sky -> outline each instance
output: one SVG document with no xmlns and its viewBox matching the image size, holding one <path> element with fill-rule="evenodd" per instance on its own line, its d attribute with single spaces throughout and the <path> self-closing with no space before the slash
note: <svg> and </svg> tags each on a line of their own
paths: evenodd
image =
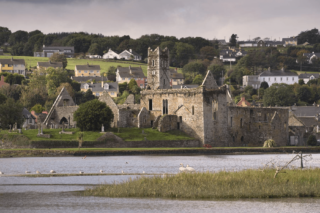
<svg viewBox="0 0 320 213">
<path fill-rule="evenodd" d="M 168 36 L 185 37 L 202 37 L 208 39 L 224 39 L 229 40 L 231 34 L 237 34 L 240 40 L 252 39 L 256 37 L 276 39 L 298 35 L 301 31 L 310 30 L 314 28 L 320 29 L 320 0 L 314 0 L 215 0 L 0 0 L 0 26 L 7 27 L 13 32 L 19 30 L 32 31 L 38 29 L 44 33 L 61 32 L 77 32 L 82 31 L 90 33 L 98 33 L 108 36 L 117 35 L 121 36 L 128 35 L 132 38 L 138 38 L 142 35 L 149 34 L 159 34 Z"/>
</svg>

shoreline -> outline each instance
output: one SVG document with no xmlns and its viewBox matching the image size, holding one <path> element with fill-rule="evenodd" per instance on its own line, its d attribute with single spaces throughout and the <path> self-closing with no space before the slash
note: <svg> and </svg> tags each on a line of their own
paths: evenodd
<svg viewBox="0 0 320 213">
<path fill-rule="evenodd" d="M 228 147 L 224 148 L 213 148 L 209 149 L 201 148 L 190 148 L 186 149 L 168 148 L 158 148 L 132 149 L 128 148 L 118 149 L 94 149 L 79 150 L 76 148 L 71 150 L 69 149 L 10 149 L 0 150 L 0 158 L 19 157 L 55 157 L 78 156 L 123 156 L 146 155 L 243 155 L 266 154 L 290 154 L 294 152 L 297 153 L 302 151 L 304 153 L 320 153 L 320 147 L 287 147 L 265 148 L 246 147 L 242 148 L 231 148 Z"/>
</svg>

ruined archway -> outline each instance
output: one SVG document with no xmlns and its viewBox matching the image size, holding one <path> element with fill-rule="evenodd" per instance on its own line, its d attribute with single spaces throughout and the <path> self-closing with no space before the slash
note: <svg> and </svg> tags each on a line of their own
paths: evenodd
<svg viewBox="0 0 320 213">
<path fill-rule="evenodd" d="M 60 124 L 68 124 L 68 120 L 64 117 L 60 120 Z"/>
</svg>

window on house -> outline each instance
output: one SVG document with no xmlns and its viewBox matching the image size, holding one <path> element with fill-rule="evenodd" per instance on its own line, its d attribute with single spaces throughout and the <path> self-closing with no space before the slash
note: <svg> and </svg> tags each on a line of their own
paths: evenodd
<svg viewBox="0 0 320 213">
<path fill-rule="evenodd" d="M 122 80 L 125 80 L 125 78 L 122 78 Z"/>
<path fill-rule="evenodd" d="M 149 110 L 152 110 L 152 99 L 149 99 Z"/>
<path fill-rule="evenodd" d="M 274 78 L 274 81 L 276 81 L 276 78 Z"/>
<path fill-rule="evenodd" d="M 213 120 L 216 120 L 217 119 L 216 115 L 216 111 L 214 111 L 213 114 Z"/>
<path fill-rule="evenodd" d="M 288 78 L 287 76 L 287 80 L 288 82 Z"/>
<path fill-rule="evenodd" d="M 179 116 L 179 122 L 182 123 L 182 116 Z"/>
<path fill-rule="evenodd" d="M 292 81 L 294 81 L 294 77 L 293 76 Z"/>
<path fill-rule="evenodd" d="M 280 79 L 282 82 L 282 77 Z"/>
<path fill-rule="evenodd" d="M 112 92 L 111 91 L 111 95 L 114 95 L 116 93 Z"/>
</svg>

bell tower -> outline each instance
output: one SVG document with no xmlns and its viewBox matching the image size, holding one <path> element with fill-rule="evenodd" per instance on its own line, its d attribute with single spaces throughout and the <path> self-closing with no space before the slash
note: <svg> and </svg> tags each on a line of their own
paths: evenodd
<svg viewBox="0 0 320 213">
<path fill-rule="evenodd" d="M 147 79 L 148 87 L 153 90 L 158 89 L 170 89 L 170 80 L 169 59 L 169 51 L 166 47 L 163 51 L 158 47 L 154 50 L 152 50 L 149 46 L 148 51 L 148 62 L 147 75 Z"/>
</svg>

